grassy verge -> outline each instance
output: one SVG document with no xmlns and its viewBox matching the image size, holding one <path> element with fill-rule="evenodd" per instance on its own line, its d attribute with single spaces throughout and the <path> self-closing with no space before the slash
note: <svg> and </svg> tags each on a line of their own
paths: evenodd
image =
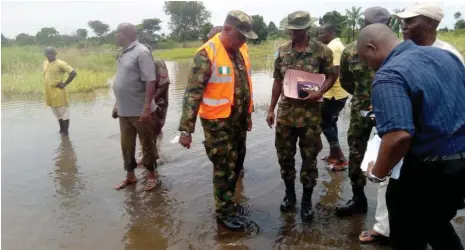
<svg viewBox="0 0 465 250">
<path fill-rule="evenodd" d="M 249 44 L 249 54 L 253 63 L 259 63 L 266 59 L 272 58 L 277 47 L 282 44 L 286 41 L 282 40 L 271 40 L 273 41 L 268 41 L 262 44 L 258 45 Z M 193 48 L 179 48 L 163 50 L 157 50 L 153 52 L 155 56 L 164 60 L 192 59 L 196 52 L 198 47 Z"/>
<path fill-rule="evenodd" d="M 463 56 L 465 57 L 465 31 L 456 31 L 454 32 L 449 32 L 439 33 L 438 38 L 453 45 L 462 55 Z"/>
<path fill-rule="evenodd" d="M 9 94 L 41 94 L 43 91 L 43 79 L 42 64 L 45 59 L 41 46 L 13 47 L 3 47 L 1 50 L 2 55 L 1 62 L 2 62 L 1 71 L 2 93 Z M 115 59 L 117 52 L 116 46 L 112 45 L 104 45 L 97 48 L 88 48 L 82 49 L 74 48 L 58 49 L 58 57 L 66 62 L 76 69 L 78 74 L 74 81 L 68 86 L 68 90 L 73 93 L 80 92 L 88 92 L 108 85 L 108 80 L 115 74 Z M 254 70 L 255 69 L 271 68 L 276 49 L 286 41 L 282 40 L 271 40 L 259 45 L 249 44 L 249 52 Z M 197 42 L 192 43 L 178 44 L 177 48 L 158 50 L 154 51 L 154 55 L 159 58 L 166 60 L 178 60 L 185 59 L 192 60 L 196 51 L 201 44 Z M 454 45 L 460 51 L 462 55 L 465 55 L 465 32 L 457 31 L 453 32 L 440 33 L 438 38 Z M 173 43 L 168 46 L 174 47 Z"/>
<path fill-rule="evenodd" d="M 8 94 L 22 94 L 33 93 L 38 94 L 43 92 L 43 77 L 42 64 L 45 58 L 40 47 L 34 46 L 29 47 L 12 47 L 2 48 L 2 73 L 1 77 L 2 87 L 2 92 Z M 115 69 L 115 55 L 113 51 L 109 50 L 94 51 L 80 50 L 73 48 L 63 49 L 58 50 L 58 58 L 64 60 L 77 71 L 77 76 L 71 84 L 66 88 L 71 92 L 86 92 L 108 86 L 108 79 L 114 75 Z"/>
</svg>

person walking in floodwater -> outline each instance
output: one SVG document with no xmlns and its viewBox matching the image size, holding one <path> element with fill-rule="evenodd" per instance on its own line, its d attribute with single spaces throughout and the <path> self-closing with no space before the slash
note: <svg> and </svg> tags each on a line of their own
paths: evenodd
<svg viewBox="0 0 465 250">
<path fill-rule="evenodd" d="M 136 140 L 138 135 L 141 142 L 143 155 L 143 164 L 148 171 L 147 176 L 147 181 L 144 190 L 147 191 L 152 190 L 156 185 L 154 170 L 156 166 L 156 160 L 157 154 L 155 144 L 157 140 L 153 140 L 153 117 L 155 109 L 154 94 L 156 77 L 153 56 L 146 46 L 140 43 L 137 39 L 137 31 L 134 25 L 127 23 L 123 23 L 118 26 L 116 34 L 116 43 L 123 48 L 117 60 L 117 71 L 113 85 L 116 101 L 113 117 L 116 113 L 119 118 L 121 137 L 121 145 L 124 162 L 124 168 L 127 172 L 126 178 L 116 187 L 117 190 L 122 189 L 137 182 L 134 171 L 137 166 L 135 156 Z"/>
<path fill-rule="evenodd" d="M 281 170 L 281 176 L 285 184 L 285 196 L 280 206 L 281 212 L 289 212 L 296 206 L 295 180 L 296 176 L 295 163 L 296 145 L 298 140 L 302 159 L 300 178 L 303 188 L 301 207 L 301 219 L 306 220 L 312 220 L 314 213 L 311 198 L 318 177 L 317 156 L 322 148 L 321 135 L 321 105 L 318 101 L 333 85 L 338 76 L 333 65 L 333 53 L 326 45 L 309 37 L 308 30 L 313 21 L 307 11 L 297 11 L 288 15 L 281 23 L 283 28 L 291 31 L 291 41 L 281 45 L 275 55 L 274 70 L 273 76 L 274 80 L 271 100 L 266 121 L 271 128 L 275 121 L 274 111 L 280 97 L 277 117 L 275 145 Z M 310 92 L 304 100 L 293 99 L 285 96 L 283 90 L 283 79 L 288 69 L 298 70 L 310 73 L 325 74 L 326 78 L 319 90 Z"/>
<path fill-rule="evenodd" d="M 204 130 L 205 138 L 204 145 L 208 156 L 213 165 L 213 181 L 217 223 L 232 231 L 245 231 L 247 222 L 243 217 L 237 216 L 237 210 L 241 208 L 233 202 L 238 174 L 235 170 L 243 165 L 246 152 L 246 133 L 252 129 L 252 123 L 251 114 L 253 109 L 251 67 L 249 56 L 245 45 L 246 39 L 258 39 L 252 28 L 252 20 L 246 13 L 236 10 L 228 12 L 222 31 L 207 42 L 196 52 L 192 69 L 184 96 L 181 118 L 179 128 L 181 132 L 179 143 L 186 148 L 190 148 L 192 140 L 191 134 L 195 129 L 197 114 L 201 117 L 201 123 Z"/>
<path fill-rule="evenodd" d="M 345 204 L 340 206 L 335 209 L 335 214 L 341 217 L 350 216 L 356 214 L 366 214 L 368 209 L 368 204 L 364 189 L 366 185 L 366 177 L 360 168 L 372 130 L 375 124 L 374 120 L 361 114 L 364 111 L 368 111 L 371 106 L 371 86 L 375 72 L 363 61 L 360 58 L 357 51 L 357 41 L 346 47 L 342 53 L 340 67 L 340 81 L 341 85 L 345 90 L 353 95 L 350 116 L 350 121 L 347 140 L 349 145 L 349 177 L 351 182 L 353 197 Z M 364 11 L 364 26 L 375 23 L 380 23 L 388 26 L 392 17 L 386 8 L 376 6 L 368 8 Z M 374 230 L 363 232 L 359 240 L 365 243 L 370 242 L 374 243 L 386 237 L 383 237 L 384 232 L 378 232 Z"/>
<path fill-rule="evenodd" d="M 349 95 L 341 86 L 337 79 L 332 88 L 324 95 L 323 104 L 321 112 L 322 116 L 322 122 L 321 124 L 323 132 L 328 142 L 330 149 L 330 154 L 322 159 L 331 164 L 329 168 L 336 171 L 342 170 L 348 163 L 341 149 L 338 138 L 338 132 L 337 123 L 340 113 L 344 107 L 349 96 Z M 327 45 L 333 51 L 333 62 L 336 72 L 339 74 L 341 55 L 344 47 L 338 36 L 338 27 L 333 24 L 325 24 L 319 28 L 319 41 Z"/>
<path fill-rule="evenodd" d="M 47 47 L 44 52 L 45 56 L 47 59 L 43 64 L 45 97 L 47 106 L 50 106 L 59 124 L 60 129 L 59 131 L 63 136 L 68 136 L 69 124 L 70 124 L 69 115 L 69 97 L 66 86 L 73 81 L 77 74 L 75 70 L 65 62 L 57 58 L 57 53 L 54 47 Z M 63 83 L 64 74 L 68 73 L 68 79 Z"/>
</svg>

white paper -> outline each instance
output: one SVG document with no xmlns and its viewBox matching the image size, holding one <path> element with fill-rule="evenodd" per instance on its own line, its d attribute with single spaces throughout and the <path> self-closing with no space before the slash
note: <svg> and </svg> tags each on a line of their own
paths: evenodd
<svg viewBox="0 0 465 250">
<path fill-rule="evenodd" d="M 361 170 L 366 172 L 368 168 L 368 164 L 373 161 L 374 162 L 376 161 L 378 154 L 381 142 L 381 139 L 376 133 L 373 138 L 368 142 L 367 149 L 364 156 L 361 166 Z M 399 178 L 401 168 L 403 163 L 403 159 L 401 159 L 395 166 L 392 170 L 392 172 L 390 178 L 397 179 Z"/>
</svg>

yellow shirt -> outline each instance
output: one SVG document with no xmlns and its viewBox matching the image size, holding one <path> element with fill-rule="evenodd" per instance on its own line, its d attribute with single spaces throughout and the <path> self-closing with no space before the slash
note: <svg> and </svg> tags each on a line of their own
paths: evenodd
<svg viewBox="0 0 465 250">
<path fill-rule="evenodd" d="M 333 54 L 333 65 L 336 66 L 340 66 L 341 55 L 343 50 L 344 50 L 344 46 L 340 40 L 339 38 L 334 38 L 327 46 L 332 50 Z M 344 90 L 341 86 L 338 78 L 331 89 L 325 93 L 324 98 L 331 99 L 334 97 L 337 100 L 345 98 L 349 96 L 349 93 Z"/>
<path fill-rule="evenodd" d="M 66 89 L 61 89 L 55 86 L 58 84 L 64 82 L 64 77 L 65 73 L 70 74 L 73 70 L 73 68 L 63 61 L 58 59 L 54 60 L 56 61 L 50 62 L 47 60 L 43 62 L 44 82 L 44 89 L 46 104 L 47 106 L 56 107 L 67 106 L 69 101 L 69 97 Z"/>
</svg>

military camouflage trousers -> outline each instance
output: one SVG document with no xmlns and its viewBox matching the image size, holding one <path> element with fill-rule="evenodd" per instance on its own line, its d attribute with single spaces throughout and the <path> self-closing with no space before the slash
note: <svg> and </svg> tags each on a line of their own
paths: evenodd
<svg viewBox="0 0 465 250">
<path fill-rule="evenodd" d="M 362 117 L 360 113 L 361 110 L 356 107 L 352 106 L 351 111 L 351 117 L 348 132 L 349 158 L 349 175 L 351 182 L 352 188 L 363 188 L 366 184 L 366 178 L 360 167 L 364 156 L 371 133 L 372 129 L 376 123 L 369 118 Z"/>
<path fill-rule="evenodd" d="M 236 214 L 233 199 L 235 193 L 237 177 L 238 179 L 237 169 L 242 167 L 245 158 L 246 150 L 246 142 L 247 128 L 242 129 L 227 125 L 223 126 L 225 127 L 212 129 L 204 129 L 205 139 L 204 144 L 206 151 L 208 157 L 213 164 L 213 181 L 215 204 L 217 216 L 222 217 Z"/>
<path fill-rule="evenodd" d="M 299 146 L 302 159 L 302 165 L 300 175 L 300 180 L 304 188 L 310 188 L 315 186 L 318 175 L 317 164 L 317 156 L 322 148 L 322 144 L 320 136 L 321 132 L 321 128 L 319 123 L 315 123 L 315 125 L 299 128 L 282 125 L 278 123 L 276 127 L 275 147 L 276 147 L 278 159 L 281 169 L 281 176 L 284 181 L 296 179 L 295 157 L 297 146 L 297 141 L 299 141 Z"/>
<path fill-rule="evenodd" d="M 144 124 L 139 121 L 139 117 L 119 117 L 120 130 L 121 136 L 121 145 L 124 163 L 124 169 L 127 171 L 133 171 L 137 167 L 137 163 L 135 159 L 136 147 L 136 141 L 138 136 L 142 147 L 142 152 L 143 156 L 142 163 L 149 171 L 153 171 L 156 163 L 156 159 L 158 156 L 156 145 L 156 140 L 154 140 L 153 129 L 153 125 L 149 124 Z"/>
</svg>

